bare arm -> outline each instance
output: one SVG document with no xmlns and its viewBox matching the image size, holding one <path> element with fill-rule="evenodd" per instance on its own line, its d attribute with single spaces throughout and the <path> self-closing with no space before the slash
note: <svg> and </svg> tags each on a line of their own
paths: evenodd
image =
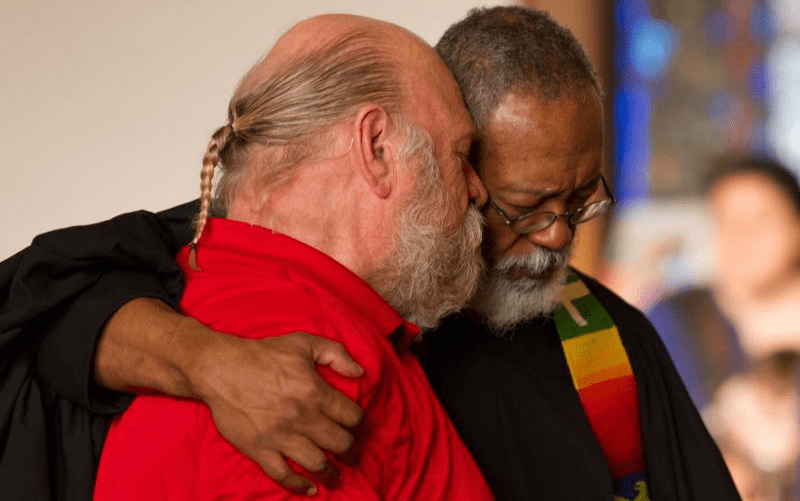
<svg viewBox="0 0 800 501">
<path fill-rule="evenodd" d="M 121 411 L 129 400 L 115 392 L 95 391 L 95 381 L 112 390 L 140 392 L 155 391 L 206 401 L 222 434 L 236 447 L 259 463 L 269 476 L 298 491 L 308 491 L 313 484 L 290 471 L 283 457 L 291 458 L 312 472 L 336 473 L 327 466 L 320 447 L 335 452 L 347 450 L 353 438 L 345 428 L 359 422 L 362 411 L 352 402 L 326 384 L 315 371 L 315 363 L 327 364 L 347 377 L 360 375 L 360 369 L 337 343 L 300 333 L 258 341 L 240 339 L 211 331 L 194 320 L 182 316 L 166 305 L 178 303 L 183 287 L 182 273 L 172 257 L 191 236 L 191 218 L 197 206 L 191 202 L 156 215 L 141 210 L 92 225 L 64 229 L 38 236 L 30 248 L 0 266 L 0 351 L 8 358 L 14 356 L 13 349 L 30 347 L 35 359 L 37 377 L 57 394 L 81 405 L 90 412 L 106 414 Z M 72 425 L 66 421 L 60 425 L 66 429 Z"/>
<path fill-rule="evenodd" d="M 246 455 L 256 461 L 268 475 L 294 491 L 312 494 L 316 491 L 311 481 L 291 471 L 284 458 L 291 458 L 312 473 L 334 478 L 338 474 L 326 460 L 320 448 L 341 454 L 353 446 L 353 435 L 345 429 L 361 421 L 362 411 L 357 405 L 325 383 L 315 370 L 315 364 L 329 365 L 344 376 L 357 377 L 363 372 L 338 343 L 302 333 L 255 341 L 242 339 L 210 330 L 192 318 L 180 315 L 159 300 L 142 298 L 128 302 L 110 318 L 98 342 L 95 364 L 95 378 L 100 385 L 113 390 L 133 392 L 157 391 L 176 396 L 200 399 L 210 407 L 215 423 L 223 436 Z"/>
</svg>

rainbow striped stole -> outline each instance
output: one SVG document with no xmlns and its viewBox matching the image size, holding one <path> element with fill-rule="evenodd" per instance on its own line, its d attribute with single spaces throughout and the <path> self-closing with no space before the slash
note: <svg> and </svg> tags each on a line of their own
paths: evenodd
<svg viewBox="0 0 800 501">
<path fill-rule="evenodd" d="M 592 429 L 606 457 L 614 483 L 615 499 L 640 501 L 648 500 L 647 487 L 644 475 L 645 465 L 639 417 L 638 391 L 630 363 L 616 326 L 607 311 L 591 293 L 583 281 L 573 271 L 568 277 L 561 304 L 554 312 L 555 323 L 574 384 Z"/>
</svg>

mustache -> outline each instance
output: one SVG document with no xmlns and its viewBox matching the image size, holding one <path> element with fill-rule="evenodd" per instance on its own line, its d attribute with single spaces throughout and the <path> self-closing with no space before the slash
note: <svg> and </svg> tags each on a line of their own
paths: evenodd
<svg viewBox="0 0 800 501">
<path fill-rule="evenodd" d="M 565 248 L 557 251 L 537 246 L 529 253 L 525 255 L 514 255 L 505 257 L 495 264 L 492 271 L 501 274 L 508 273 L 517 269 L 524 269 L 536 274 L 542 274 L 553 269 L 566 267 L 571 257 L 571 245 Z"/>
</svg>

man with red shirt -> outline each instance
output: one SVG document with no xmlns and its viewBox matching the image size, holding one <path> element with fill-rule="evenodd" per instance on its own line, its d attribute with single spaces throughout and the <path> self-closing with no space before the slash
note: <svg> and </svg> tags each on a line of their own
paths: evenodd
<svg viewBox="0 0 800 501">
<path fill-rule="evenodd" d="M 493 498 L 479 470 L 445 414 L 409 346 L 421 330 L 462 307 L 471 296 L 480 275 L 481 218 L 468 200 L 486 198 L 481 185 L 466 159 L 475 132 L 454 80 L 432 49 L 410 33 L 394 25 L 353 16 L 327 15 L 300 22 L 243 78 L 229 105 L 229 122 L 213 135 L 203 160 L 201 209 L 194 240 L 176 258 L 187 279 L 181 309 L 211 328 L 250 339 L 302 330 L 341 343 L 365 371 L 362 378 L 348 378 L 322 366 L 324 379 L 365 410 L 358 436 L 360 455 L 356 464 L 346 464 L 330 455 L 341 473 L 334 490 L 323 484 L 309 492 L 325 499 L 394 499 L 489 500 Z M 208 406 L 194 400 L 152 395 L 138 397 L 112 425 L 101 457 L 94 500 L 285 499 L 294 495 L 263 473 L 259 464 L 240 453 L 217 431 Z M 227 218 L 209 218 L 214 169 L 223 170 L 215 200 Z"/>
</svg>

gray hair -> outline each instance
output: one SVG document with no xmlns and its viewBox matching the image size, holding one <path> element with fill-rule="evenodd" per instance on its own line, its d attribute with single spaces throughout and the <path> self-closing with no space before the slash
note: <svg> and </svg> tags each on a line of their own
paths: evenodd
<svg viewBox="0 0 800 501">
<path fill-rule="evenodd" d="M 479 129 L 483 128 L 494 110 L 510 91 L 531 92 L 545 100 L 558 100 L 565 93 L 583 99 L 589 84 L 599 92 L 603 91 L 590 61 L 582 47 L 569 30 L 558 25 L 546 12 L 517 6 L 498 6 L 500 7 L 472 9 L 463 20 L 451 26 L 434 47 L 455 76 L 466 104 Z"/>
<path fill-rule="evenodd" d="M 211 210 L 213 170 L 220 165 L 221 173 L 214 202 L 214 211 L 223 214 L 245 179 L 259 184 L 261 189 L 277 185 L 291 178 L 298 164 L 326 150 L 331 139 L 327 133 L 334 126 L 356 113 L 359 107 L 367 103 L 375 103 L 383 107 L 391 117 L 399 115 L 408 99 L 400 66 L 381 40 L 366 32 L 352 30 L 324 47 L 305 56 L 257 85 L 248 88 L 241 84 L 232 97 L 228 107 L 228 123 L 213 133 L 204 156 L 201 174 L 201 207 L 196 223 L 194 245 L 199 238 Z M 241 81 L 247 82 L 252 73 L 258 70 L 262 63 L 257 63 Z M 247 172 L 252 167 L 256 172 Z"/>
<path fill-rule="evenodd" d="M 482 237 L 482 216 L 474 206 L 470 206 L 462 222 L 454 229 L 443 228 L 444 217 L 458 205 L 446 187 L 434 153 L 434 141 L 425 129 L 409 120 L 403 120 L 398 125 L 398 132 L 407 139 L 399 154 L 407 169 L 415 165 L 416 183 L 414 192 L 397 216 L 395 248 L 390 258 L 364 279 L 405 318 L 423 328 L 433 328 L 443 318 L 464 308 L 476 290 L 483 270 L 483 261 L 478 251 Z"/>
</svg>

